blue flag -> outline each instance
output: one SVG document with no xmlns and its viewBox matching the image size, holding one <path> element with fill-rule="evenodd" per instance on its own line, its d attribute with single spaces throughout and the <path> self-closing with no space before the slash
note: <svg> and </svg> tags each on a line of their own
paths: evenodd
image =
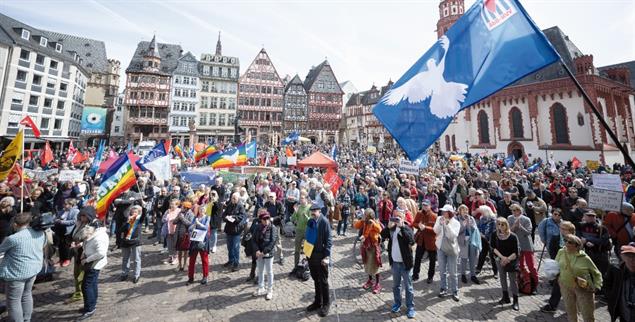
<svg viewBox="0 0 635 322">
<path fill-rule="evenodd" d="M 484 99 L 517 80 L 558 60 L 559 56 L 538 27 L 534 24 L 518 1 L 514 0 L 477 0 L 475 4 L 398 80 L 373 109 L 374 114 L 387 129 L 405 151 L 410 159 L 415 159 L 439 138 L 459 111 Z"/>
<path fill-rule="evenodd" d="M 417 163 L 420 169 L 428 167 L 429 161 L 427 151 L 424 151 L 415 161 L 416 165 Z"/>
<path fill-rule="evenodd" d="M 257 149 L 256 140 L 252 140 L 252 141 L 248 143 L 245 145 L 247 157 L 253 159 L 257 158 Z"/>
<path fill-rule="evenodd" d="M 538 162 L 528 168 L 527 171 L 528 173 L 532 173 L 536 171 L 540 168 L 541 164 L 542 163 Z"/>
<path fill-rule="evenodd" d="M 89 171 L 89 176 L 94 177 L 96 174 L 98 170 L 102 160 L 102 156 L 104 151 L 105 145 L 105 141 L 106 140 L 102 139 L 94 157 L 93 162 Z"/>
<path fill-rule="evenodd" d="M 298 140 L 299 140 L 299 133 L 296 131 L 294 131 L 290 133 L 289 136 L 284 139 L 283 138 L 282 145 L 284 145 L 289 144 Z"/>
<path fill-rule="evenodd" d="M 165 149 L 165 144 L 163 138 L 157 145 L 144 156 L 140 159 L 136 161 L 137 167 L 138 165 L 140 169 L 144 171 L 150 171 L 143 165 L 145 164 L 154 161 L 154 160 L 167 155 L 167 153 Z"/>
<path fill-rule="evenodd" d="M 338 153 L 337 146 L 338 145 L 334 144 L 331 150 L 331 158 L 335 161 L 337 161 L 337 155 Z"/>
<path fill-rule="evenodd" d="M 504 163 L 506 167 L 512 167 L 514 163 L 515 159 L 514 155 L 509 155 L 508 157 L 504 159 Z"/>
</svg>

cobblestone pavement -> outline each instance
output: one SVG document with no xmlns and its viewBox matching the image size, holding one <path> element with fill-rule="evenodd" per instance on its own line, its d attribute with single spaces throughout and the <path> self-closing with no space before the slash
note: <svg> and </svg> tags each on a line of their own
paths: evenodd
<svg viewBox="0 0 635 322">
<path fill-rule="evenodd" d="M 204 286 L 197 283 L 190 286 L 185 285 L 187 278 L 186 272 L 178 272 L 176 267 L 161 263 L 165 258 L 158 245 L 153 247 L 145 234 L 143 238 L 142 273 L 138 284 L 119 280 L 121 252 L 116 250 L 109 253 L 107 267 L 100 273 L 97 312 L 91 321 L 313 321 L 320 320 L 316 313 L 306 314 L 305 307 L 313 301 L 313 280 L 304 282 L 288 277 L 293 265 L 293 239 L 282 237 L 286 260 L 284 267 L 275 263 L 274 299 L 268 302 L 262 297 L 254 298 L 255 285 L 245 282 L 250 265 L 241 250 L 241 271 L 232 273 L 221 267 L 228 259 L 223 234 L 219 234 L 218 251 L 210 256 L 211 268 L 209 284 Z M 520 312 L 513 312 L 510 305 L 503 306 L 495 305 L 501 295 L 499 280 L 492 278 L 491 270 L 487 266 L 481 274 L 482 285 L 460 284 L 460 302 L 456 303 L 449 298 L 438 299 L 438 273 L 433 284 L 426 284 L 425 279 L 414 283 L 417 321 L 482 321 L 486 320 L 509 321 L 566 321 L 563 301 L 555 314 L 539 313 L 539 307 L 545 304 L 550 288 L 540 287 L 538 296 L 520 296 Z M 400 314 L 389 313 L 392 302 L 392 279 L 386 257 L 384 266 L 381 270 L 383 291 L 377 296 L 360 288 L 366 277 L 363 271 L 356 263 L 352 254 L 353 233 L 349 232 L 348 237 L 334 237 L 334 265 L 330 279 L 331 293 L 333 304 L 327 321 L 368 321 L 407 320 L 404 308 Z M 72 266 L 59 270 L 54 281 L 35 285 L 34 293 L 35 311 L 32 321 L 71 321 L 78 317 L 82 303 L 63 304 L 72 292 Z M 597 304 L 596 309 L 596 321 L 609 321 L 606 305 Z M 424 258 L 423 276 L 427 271 L 427 262 Z M 195 279 L 200 279 L 200 262 Z"/>
</svg>

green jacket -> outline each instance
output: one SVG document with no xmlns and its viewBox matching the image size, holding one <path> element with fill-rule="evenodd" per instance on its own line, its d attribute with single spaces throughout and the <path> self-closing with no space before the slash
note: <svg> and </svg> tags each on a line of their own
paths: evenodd
<svg viewBox="0 0 635 322">
<path fill-rule="evenodd" d="M 594 290 L 602 288 L 602 276 L 598 269 L 587 254 L 582 250 L 573 254 L 567 252 L 566 247 L 559 250 L 555 260 L 558 262 L 560 269 L 559 281 L 564 287 L 573 288 L 576 286 L 576 277 L 580 277 L 586 279 L 588 283 L 593 285 Z"/>
<path fill-rule="evenodd" d="M 304 234 L 305 232 L 308 220 L 311 218 L 310 213 L 310 204 L 306 204 L 308 205 L 300 205 L 291 218 L 294 223 L 295 223 L 296 227 L 296 234 Z"/>
</svg>

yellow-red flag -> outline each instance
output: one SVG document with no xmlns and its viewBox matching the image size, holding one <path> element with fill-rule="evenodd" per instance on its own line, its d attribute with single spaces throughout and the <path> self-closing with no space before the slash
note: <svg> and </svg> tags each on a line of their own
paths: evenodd
<svg viewBox="0 0 635 322">
<path fill-rule="evenodd" d="M 24 138 L 22 129 L 20 129 L 15 138 L 11 142 L 5 149 L 0 156 L 0 181 L 5 180 L 8 175 L 11 171 L 13 167 L 17 160 L 21 157 L 22 153 L 23 143 Z"/>
</svg>

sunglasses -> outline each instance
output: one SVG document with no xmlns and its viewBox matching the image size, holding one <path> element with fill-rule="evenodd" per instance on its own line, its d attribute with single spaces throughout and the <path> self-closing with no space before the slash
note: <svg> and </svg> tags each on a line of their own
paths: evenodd
<svg viewBox="0 0 635 322">
<path fill-rule="evenodd" d="M 569 240 L 565 242 L 568 244 L 575 245 L 577 246 L 577 243 L 573 241 Z"/>
</svg>

